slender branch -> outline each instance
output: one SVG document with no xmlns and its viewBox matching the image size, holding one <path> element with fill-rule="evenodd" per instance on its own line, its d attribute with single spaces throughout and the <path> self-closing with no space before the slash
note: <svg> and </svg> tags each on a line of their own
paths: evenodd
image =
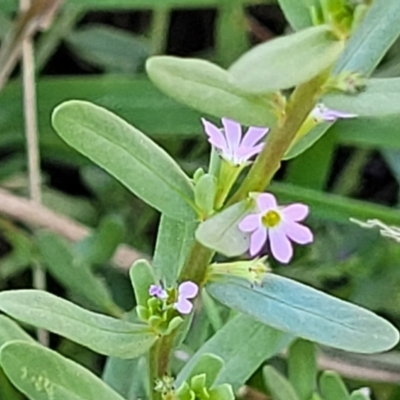
<svg viewBox="0 0 400 400">
<path fill-rule="evenodd" d="M 7 191 L 0 189 L 0 213 L 14 220 L 35 228 L 43 228 L 60 235 L 70 241 L 77 242 L 91 234 L 91 230 L 87 227 L 67 217 L 56 213 L 47 208 L 28 199 L 13 195 Z M 133 263 L 140 258 L 148 258 L 142 254 L 122 243 L 117 249 L 111 261 L 116 268 L 126 273 Z"/>
</svg>

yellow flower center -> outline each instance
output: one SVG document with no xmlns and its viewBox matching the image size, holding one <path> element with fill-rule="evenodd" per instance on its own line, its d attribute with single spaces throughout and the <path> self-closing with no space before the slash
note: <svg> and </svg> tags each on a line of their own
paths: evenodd
<svg viewBox="0 0 400 400">
<path fill-rule="evenodd" d="M 279 224 L 279 223 L 281 220 L 281 218 L 278 212 L 274 211 L 269 211 L 263 215 L 262 218 L 262 224 L 268 228 L 272 228 Z"/>
</svg>

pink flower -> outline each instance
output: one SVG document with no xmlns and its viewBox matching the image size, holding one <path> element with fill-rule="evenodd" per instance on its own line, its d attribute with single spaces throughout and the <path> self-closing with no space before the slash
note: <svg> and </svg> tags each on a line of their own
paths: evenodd
<svg viewBox="0 0 400 400">
<path fill-rule="evenodd" d="M 175 309 L 182 314 L 189 314 L 193 308 L 193 304 L 187 299 L 194 299 L 198 292 L 198 286 L 194 283 L 190 281 L 187 281 L 180 284 L 178 288 L 178 300 L 175 302 L 174 307 Z"/>
<path fill-rule="evenodd" d="M 241 220 L 239 224 L 239 229 L 244 232 L 251 232 L 249 254 L 253 256 L 260 252 L 267 239 L 269 239 L 271 252 L 274 257 L 279 261 L 283 263 L 288 263 L 293 255 L 292 241 L 303 245 L 313 242 L 313 235 L 310 229 L 298 223 L 306 218 L 309 211 L 308 206 L 298 203 L 293 204 L 283 207 L 278 207 L 275 197 L 271 194 L 267 193 L 257 194 L 256 201 L 258 213 L 248 215 Z"/>
<path fill-rule="evenodd" d="M 168 298 L 168 294 L 167 293 L 163 288 L 160 283 L 160 285 L 151 285 L 149 289 L 149 295 L 153 297 L 156 297 L 163 300 L 164 299 Z"/>
<path fill-rule="evenodd" d="M 203 126 L 209 142 L 216 148 L 224 159 L 236 165 L 242 164 L 248 161 L 254 156 L 260 153 L 265 143 L 259 143 L 262 138 L 266 135 L 269 129 L 264 127 L 250 127 L 242 139 L 242 130 L 241 125 L 237 122 L 227 118 L 222 118 L 223 130 L 220 129 L 210 122 L 204 119 L 202 119 Z"/>
<path fill-rule="evenodd" d="M 339 119 L 354 118 L 358 116 L 355 114 L 348 113 L 330 109 L 326 107 L 323 103 L 318 103 L 314 108 L 310 114 L 313 119 L 317 122 L 319 123 L 324 122 L 333 122 Z"/>
</svg>

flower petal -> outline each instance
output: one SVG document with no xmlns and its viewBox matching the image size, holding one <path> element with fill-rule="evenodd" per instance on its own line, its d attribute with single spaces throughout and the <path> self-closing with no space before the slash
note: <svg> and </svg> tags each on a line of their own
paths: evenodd
<svg viewBox="0 0 400 400">
<path fill-rule="evenodd" d="M 245 217 L 240 221 L 238 226 L 241 231 L 244 232 L 252 232 L 256 230 L 261 227 L 261 218 L 260 214 L 250 214 Z"/>
<path fill-rule="evenodd" d="M 262 150 L 264 146 L 264 143 L 259 144 L 259 145 L 251 147 L 244 147 L 240 145 L 236 152 L 236 156 L 240 164 L 247 161 L 255 155 L 259 154 Z"/>
<path fill-rule="evenodd" d="M 233 120 L 226 118 L 222 118 L 222 122 L 224 127 L 224 131 L 228 148 L 231 152 L 231 155 L 234 156 L 235 155 L 240 143 L 241 137 L 241 131 L 242 133 L 241 125 L 237 122 Z"/>
<path fill-rule="evenodd" d="M 355 114 L 348 113 L 335 110 L 327 109 L 326 111 L 322 113 L 322 117 L 327 121 L 333 121 L 339 119 L 354 118 L 358 116 Z"/>
<path fill-rule="evenodd" d="M 287 236 L 293 241 L 299 244 L 305 244 L 312 243 L 314 238 L 313 239 L 313 234 L 309 228 L 295 222 L 290 222 L 292 223 L 285 223 L 283 227 L 283 229 Z"/>
<path fill-rule="evenodd" d="M 149 292 L 148 292 L 150 296 L 159 298 L 160 299 L 166 299 L 168 296 L 167 292 L 165 291 L 161 285 L 156 285 L 152 284 L 149 289 Z"/>
<path fill-rule="evenodd" d="M 290 205 L 286 206 L 281 209 L 281 212 L 284 218 L 284 220 L 291 221 L 300 221 L 306 218 L 309 212 L 309 207 L 306 205 L 299 203 L 295 203 Z"/>
<path fill-rule="evenodd" d="M 258 143 L 268 132 L 270 128 L 260 127 L 250 127 L 247 131 L 241 143 L 241 146 L 248 147 L 252 147 Z"/>
<path fill-rule="evenodd" d="M 251 236 L 250 241 L 250 247 L 249 252 L 251 256 L 253 256 L 260 252 L 265 243 L 267 239 L 267 230 L 265 227 L 261 227 L 255 231 Z"/>
<path fill-rule="evenodd" d="M 258 195 L 256 200 L 259 211 L 262 213 L 272 209 L 277 209 L 277 204 L 275 196 L 269 193 L 263 193 L 259 195 Z"/>
<path fill-rule="evenodd" d="M 182 314 L 188 314 L 192 311 L 193 307 L 193 304 L 188 300 L 184 298 L 179 297 L 177 302 L 174 304 L 174 308 L 179 312 Z"/>
<path fill-rule="evenodd" d="M 293 249 L 291 244 L 284 230 L 281 226 L 280 228 L 274 229 L 270 229 L 269 233 L 270 239 L 270 244 L 271 252 L 275 259 L 283 263 L 288 263 L 293 256 Z"/>
<path fill-rule="evenodd" d="M 201 118 L 205 132 L 206 133 L 208 137 L 208 141 L 214 146 L 221 151 L 226 154 L 229 152 L 228 149 L 227 145 L 226 140 L 220 129 L 215 126 L 215 125 L 203 118 Z"/>
<path fill-rule="evenodd" d="M 179 297 L 188 298 L 193 298 L 197 295 L 198 291 L 198 286 L 194 283 L 190 281 L 186 281 L 180 284 L 178 289 Z"/>
</svg>

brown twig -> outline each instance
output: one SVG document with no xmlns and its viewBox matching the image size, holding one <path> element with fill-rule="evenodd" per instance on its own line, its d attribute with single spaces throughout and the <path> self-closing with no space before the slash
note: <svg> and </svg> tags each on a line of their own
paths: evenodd
<svg viewBox="0 0 400 400">
<path fill-rule="evenodd" d="M 91 233 L 91 229 L 67 217 L 56 213 L 47 208 L 28 199 L 14 195 L 7 191 L 0 189 L 0 213 L 14 220 L 35 228 L 41 228 L 46 229 L 63 237 L 73 242 L 78 242 L 87 236 Z M 120 244 L 111 261 L 119 269 L 126 273 L 132 264 L 140 258 L 145 258 L 147 257 L 124 244 Z"/>
</svg>

